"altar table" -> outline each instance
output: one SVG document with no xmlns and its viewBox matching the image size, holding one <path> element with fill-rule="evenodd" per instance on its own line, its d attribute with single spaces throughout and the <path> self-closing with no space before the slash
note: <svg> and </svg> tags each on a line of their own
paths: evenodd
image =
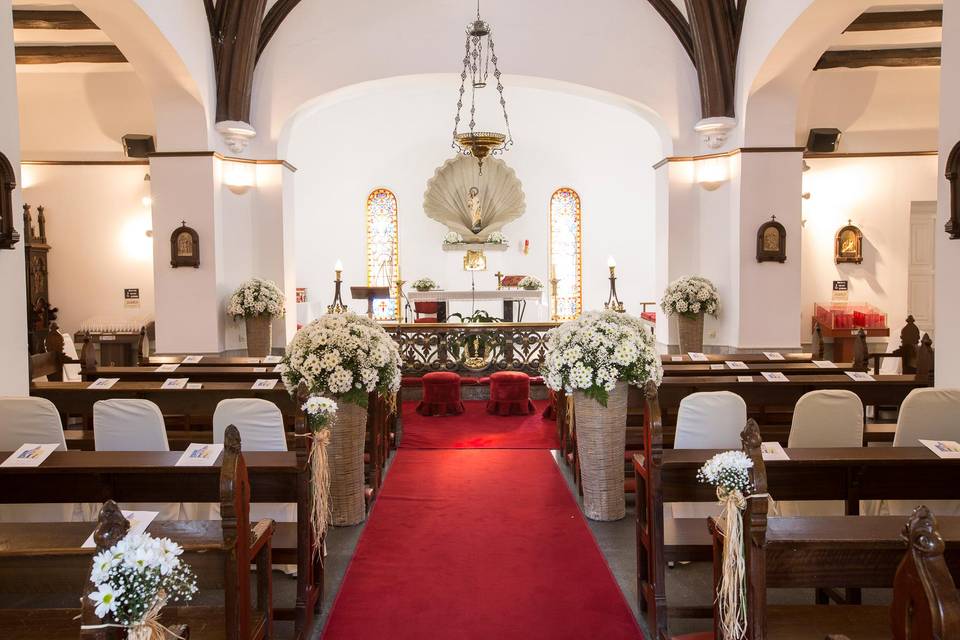
<svg viewBox="0 0 960 640">
<path fill-rule="evenodd" d="M 447 303 L 453 301 L 503 301 L 503 322 L 514 322 L 514 303 L 519 302 L 534 301 L 542 303 L 544 290 L 507 289 L 498 289 L 496 290 L 447 290 L 413 291 L 406 293 L 406 297 L 412 302 L 438 302 L 438 322 L 445 322 L 447 315 Z"/>
</svg>

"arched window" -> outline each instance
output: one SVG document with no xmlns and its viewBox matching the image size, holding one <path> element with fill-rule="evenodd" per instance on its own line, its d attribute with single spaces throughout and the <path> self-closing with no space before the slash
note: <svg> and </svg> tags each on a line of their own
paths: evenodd
<svg viewBox="0 0 960 640">
<path fill-rule="evenodd" d="M 374 301 L 374 318 L 380 320 L 398 320 L 400 309 L 398 290 L 396 283 L 399 277 L 398 222 L 398 210 L 397 199 L 389 189 L 378 188 L 369 194 L 366 204 L 366 248 L 367 286 L 386 286 L 390 288 L 391 298 Z"/>
<path fill-rule="evenodd" d="M 577 192 L 569 188 L 560 188 L 553 193 L 550 203 L 550 245 L 549 250 L 553 276 L 558 279 L 557 296 L 553 314 L 555 320 L 568 320 L 577 317 L 582 311 L 581 263 L 582 259 L 581 215 L 581 201 Z"/>
</svg>

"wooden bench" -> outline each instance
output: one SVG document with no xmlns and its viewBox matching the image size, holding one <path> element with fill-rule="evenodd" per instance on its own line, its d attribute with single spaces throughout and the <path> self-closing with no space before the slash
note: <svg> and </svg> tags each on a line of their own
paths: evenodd
<svg viewBox="0 0 960 640">
<path fill-rule="evenodd" d="M 257 640 L 271 637 L 272 624 L 271 547 L 274 523 L 264 519 L 251 526 L 249 519 L 249 482 L 237 428 L 227 428 L 223 457 L 218 474 L 208 474 L 206 481 L 219 495 L 221 521 L 199 521 L 153 522 L 147 529 L 152 536 L 170 538 L 184 548 L 183 560 L 194 569 L 201 589 L 223 590 L 224 607 L 176 605 L 165 608 L 161 618 L 167 625 L 186 623 L 193 639 L 224 638 L 232 640 Z M 77 638 L 81 631 L 81 624 L 94 626 L 104 623 L 94 613 L 91 601 L 86 596 L 95 588 L 89 581 L 92 555 L 109 548 L 121 540 L 130 527 L 116 503 L 108 500 L 101 510 L 94 536 L 96 550 L 81 547 L 91 530 L 91 523 L 0 523 L 0 587 L 13 593 L 36 593 L 43 591 L 64 594 L 83 592 L 82 609 L 0 609 L 0 628 L 5 629 L 4 638 Z M 118 638 L 126 637 L 119 629 L 108 629 L 98 636 L 86 629 L 83 633 L 91 637 Z M 250 567 L 256 565 L 256 603 L 251 607 L 250 595 L 251 587 Z"/>
<path fill-rule="evenodd" d="M 30 380 L 44 377 L 52 381 L 62 381 L 64 364 L 80 364 L 80 362 L 66 356 L 64 352 L 64 339 L 60 333 L 56 323 L 52 323 L 44 342 L 45 349 L 43 353 L 29 355 L 28 366 Z"/>
<path fill-rule="evenodd" d="M 37 468 L 0 468 L 0 501 L 13 504 L 85 502 L 113 500 L 120 502 L 219 502 L 220 464 L 209 467 L 175 467 L 180 452 L 116 452 L 68 451 L 54 453 Z M 284 452 L 248 452 L 244 454 L 250 481 L 250 503 L 297 503 L 297 523 L 277 523 L 273 543 L 273 564 L 297 564 L 297 591 L 295 608 L 274 608 L 274 618 L 280 620 L 294 620 L 297 637 L 304 638 L 310 629 L 314 614 L 321 602 L 323 586 L 323 565 L 318 552 L 323 542 L 312 539 L 309 522 L 310 490 L 306 449 Z"/>
<path fill-rule="evenodd" d="M 274 366 L 251 366 L 244 367 L 236 366 L 202 366 L 178 367 L 173 371 L 158 371 L 156 366 L 118 367 L 85 367 L 81 369 L 81 376 L 84 381 L 91 382 L 99 378 L 117 378 L 121 381 L 132 382 L 162 382 L 170 378 L 176 379 L 187 378 L 192 382 L 224 382 L 245 383 L 249 386 L 259 379 L 280 379 L 280 372 L 274 371 Z M 282 381 L 277 386 L 283 388 Z"/>
<path fill-rule="evenodd" d="M 789 352 L 783 353 L 784 361 L 771 360 L 762 353 L 705 354 L 707 361 L 692 360 L 688 354 L 661 354 L 661 361 L 663 365 L 698 365 L 714 363 L 725 363 L 729 361 L 739 361 L 750 364 L 774 363 L 778 362 L 809 363 L 816 359 L 812 353 L 796 353 Z"/>
<path fill-rule="evenodd" d="M 702 606 L 674 606 L 667 603 L 664 581 L 666 562 L 708 560 L 712 557 L 710 536 L 701 519 L 673 519 L 665 522 L 663 511 L 664 502 L 716 502 L 714 489 L 696 480 L 696 472 L 717 450 L 672 450 L 664 448 L 655 387 L 646 389 L 650 403 L 650 442 L 645 451 L 632 457 L 636 481 L 636 516 L 638 596 L 641 610 L 647 613 L 650 627 L 657 630 L 658 637 L 666 637 L 668 616 L 699 617 L 710 614 L 710 608 Z M 924 447 L 863 447 L 859 448 L 820 448 L 786 449 L 790 460 L 766 462 L 768 492 L 777 500 L 843 500 L 849 516 L 859 513 L 859 500 L 901 499 L 910 500 L 960 499 L 960 484 L 943 481 L 960 473 L 960 459 L 941 459 Z M 756 423 L 750 420 L 749 425 L 759 433 Z"/>
</svg>

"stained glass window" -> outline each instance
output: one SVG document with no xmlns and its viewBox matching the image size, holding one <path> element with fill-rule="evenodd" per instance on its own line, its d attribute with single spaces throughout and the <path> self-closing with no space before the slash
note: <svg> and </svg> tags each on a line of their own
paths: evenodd
<svg viewBox="0 0 960 640">
<path fill-rule="evenodd" d="M 550 259 L 554 275 L 558 280 L 554 320 L 569 320 L 578 316 L 582 309 L 581 269 L 582 254 L 581 219 L 581 201 L 577 192 L 569 188 L 560 188 L 555 191 L 550 200 Z"/>
<path fill-rule="evenodd" d="M 398 320 L 400 309 L 398 290 L 396 283 L 399 277 L 398 222 L 398 210 L 397 199 L 390 190 L 380 188 L 369 193 L 366 204 L 366 246 L 367 286 L 386 286 L 390 288 L 391 298 L 376 300 L 374 304 L 374 318 L 380 320 Z"/>
</svg>

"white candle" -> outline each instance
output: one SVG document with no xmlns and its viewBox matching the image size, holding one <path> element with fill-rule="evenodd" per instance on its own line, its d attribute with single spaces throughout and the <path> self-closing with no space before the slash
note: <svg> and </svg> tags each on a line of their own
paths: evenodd
<svg viewBox="0 0 960 640">
<path fill-rule="evenodd" d="M 607 266 L 611 268 L 615 268 L 616 266 L 616 262 L 613 256 L 611 256 L 613 255 L 609 256 L 607 262 Z"/>
<path fill-rule="evenodd" d="M 342 260 L 338 259 L 335 264 L 335 271 L 343 271 L 343 267 Z"/>
</svg>

